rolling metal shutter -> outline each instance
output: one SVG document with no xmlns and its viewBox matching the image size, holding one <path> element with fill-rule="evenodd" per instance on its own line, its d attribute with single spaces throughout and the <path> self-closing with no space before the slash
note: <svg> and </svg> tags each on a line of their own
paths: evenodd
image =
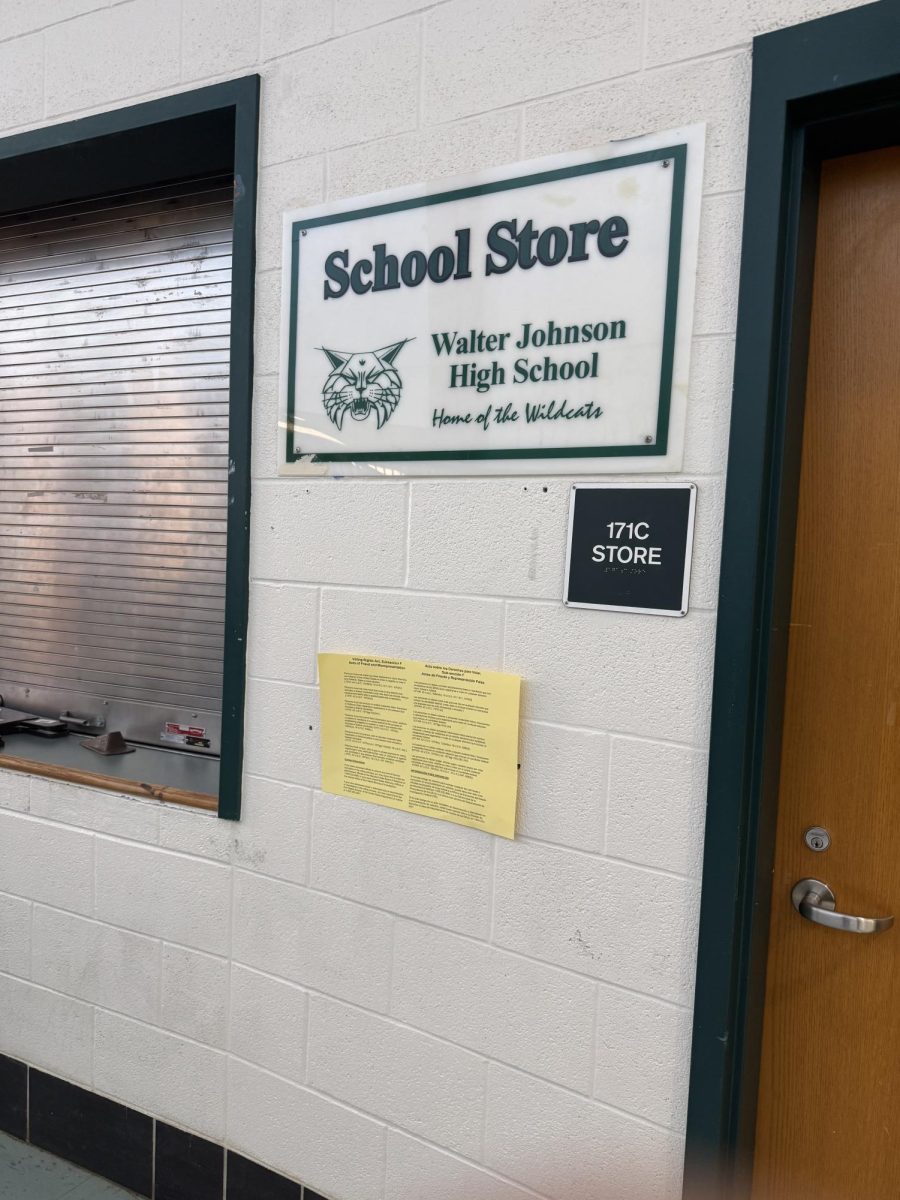
<svg viewBox="0 0 900 1200">
<path fill-rule="evenodd" d="M 219 178 L 4 217 L 0 222 L 0 692 L 8 705 L 55 716 L 65 712 L 102 720 L 135 741 L 166 746 L 186 740 L 176 727 L 203 731 L 213 753 L 220 745 L 225 576 L 232 195 L 231 180 Z"/>
</svg>

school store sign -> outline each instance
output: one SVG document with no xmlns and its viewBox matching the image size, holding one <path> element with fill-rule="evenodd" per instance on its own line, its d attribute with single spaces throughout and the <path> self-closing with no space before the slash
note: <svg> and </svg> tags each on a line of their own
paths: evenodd
<svg viewBox="0 0 900 1200">
<path fill-rule="evenodd" d="M 281 463 L 283 473 L 378 474 L 672 471 L 681 464 L 696 256 L 703 146 L 702 126 L 622 142 L 601 152 L 571 154 L 522 164 L 432 188 L 417 187 L 285 214 Z"/>
</svg>

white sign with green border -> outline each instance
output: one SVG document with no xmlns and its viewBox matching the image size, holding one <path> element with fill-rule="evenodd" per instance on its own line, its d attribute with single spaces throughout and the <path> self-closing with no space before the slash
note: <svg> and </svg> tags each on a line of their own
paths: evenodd
<svg viewBox="0 0 900 1200">
<path fill-rule="evenodd" d="M 531 162 L 429 187 L 417 186 L 285 215 L 282 388 L 280 469 L 282 473 L 356 475 L 673 471 L 681 466 L 697 250 L 704 130 L 696 126 Z"/>
</svg>

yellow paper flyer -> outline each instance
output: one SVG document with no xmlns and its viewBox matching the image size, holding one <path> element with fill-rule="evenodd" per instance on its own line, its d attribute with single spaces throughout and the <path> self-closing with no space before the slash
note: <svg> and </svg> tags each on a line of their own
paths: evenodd
<svg viewBox="0 0 900 1200">
<path fill-rule="evenodd" d="M 323 787 L 327 792 L 442 819 L 510 838 L 515 836 L 520 677 L 511 674 L 409 660 L 356 655 L 322 654 L 318 656 L 321 702 Z"/>
</svg>

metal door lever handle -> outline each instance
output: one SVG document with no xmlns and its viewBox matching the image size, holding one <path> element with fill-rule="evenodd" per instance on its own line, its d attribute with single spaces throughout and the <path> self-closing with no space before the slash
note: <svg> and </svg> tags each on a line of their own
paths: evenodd
<svg viewBox="0 0 900 1200">
<path fill-rule="evenodd" d="M 793 887 L 791 897 L 794 908 L 806 919 L 816 924 L 841 931 L 864 934 L 883 933 L 894 925 L 894 916 L 874 917 L 856 916 L 835 911 L 835 897 L 829 886 L 818 880 L 809 878 L 801 880 Z"/>
</svg>

